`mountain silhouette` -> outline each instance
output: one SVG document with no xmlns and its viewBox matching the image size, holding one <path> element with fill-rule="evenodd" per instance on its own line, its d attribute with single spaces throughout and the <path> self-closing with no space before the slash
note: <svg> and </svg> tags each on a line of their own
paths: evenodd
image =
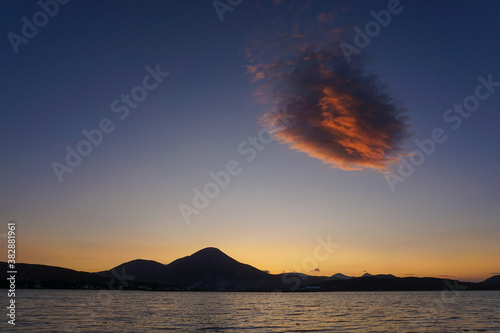
<svg viewBox="0 0 500 333">
<path fill-rule="evenodd" d="M 448 290 L 450 287 L 459 290 L 469 290 L 486 289 L 488 288 L 483 288 L 478 284 L 467 282 L 462 282 L 454 280 L 449 280 L 438 278 L 425 278 L 412 277 L 398 278 L 400 277 L 389 278 L 385 276 L 380 277 L 374 276 L 361 276 L 363 277 L 341 280 L 333 280 L 324 282 L 317 285 L 322 291 L 420 291 L 431 290 L 439 291 Z"/>
<path fill-rule="evenodd" d="M 175 260 L 167 265 L 151 260 L 137 259 L 119 265 L 109 270 L 96 273 L 79 272 L 74 270 L 58 267 L 30 264 L 17 264 L 16 288 L 89 289 L 136 289 L 145 290 L 248 291 L 367 291 L 390 290 L 444 290 L 449 287 L 471 290 L 500 290 L 500 275 L 494 276 L 480 283 L 463 282 L 438 278 L 396 277 L 391 274 L 372 275 L 367 273 L 360 277 L 353 277 L 338 273 L 331 276 L 313 276 L 301 273 L 270 274 L 249 265 L 241 263 L 214 247 L 208 247 L 185 257 Z M 0 288 L 8 288 L 7 276 L 8 266 L 6 262 L 0 262 L 0 268 L 5 276 L 0 282 Z"/>
<path fill-rule="evenodd" d="M 158 283 L 158 276 L 164 275 L 165 265 L 155 261 L 149 260 L 137 259 L 129 262 L 124 263 L 113 268 L 109 270 L 96 273 L 101 276 L 108 279 L 113 278 L 116 274 L 129 276 L 128 280 L 139 281 L 149 283 Z"/>
<path fill-rule="evenodd" d="M 179 286 L 188 286 L 193 288 L 222 289 L 268 289 L 274 287 L 280 287 L 280 280 L 279 276 L 270 274 L 246 264 L 241 263 L 230 257 L 217 248 L 209 247 L 201 250 L 191 255 L 176 260 L 167 265 L 164 265 L 154 261 L 140 260 L 136 260 L 122 264 L 108 271 L 100 272 L 98 274 L 104 277 L 109 278 L 113 276 L 112 271 L 114 270 L 120 272 L 125 271 L 127 275 L 135 276 L 135 280 L 162 285 Z"/>
<path fill-rule="evenodd" d="M 500 285 L 500 275 L 495 275 L 483 281 L 482 284 L 491 285 Z"/>
<path fill-rule="evenodd" d="M 33 264 L 16 263 L 15 267 L 18 273 L 16 275 L 16 288 L 38 288 L 42 287 L 47 288 L 55 288 L 76 289 L 85 288 L 90 285 L 98 287 L 104 287 L 108 281 L 108 280 L 94 273 L 81 272 L 70 269 L 52 266 Z M 6 262 L 0 262 L 0 268 L 5 275 L 9 269 Z M 0 287 L 6 287 L 6 279 L 9 274 L 0 282 Z"/>
<path fill-rule="evenodd" d="M 345 274 L 339 273 L 337 273 L 333 275 L 332 274 L 331 279 L 339 279 L 341 280 L 346 279 L 350 279 L 354 277 L 343 275 Z"/>
</svg>

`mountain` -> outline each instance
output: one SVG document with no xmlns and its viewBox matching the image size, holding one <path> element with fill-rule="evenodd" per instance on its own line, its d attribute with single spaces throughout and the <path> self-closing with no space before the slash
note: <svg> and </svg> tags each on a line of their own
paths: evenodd
<svg viewBox="0 0 500 333">
<path fill-rule="evenodd" d="M 26 264 L 16 264 L 16 288 L 89 289 L 114 289 L 118 288 L 148 290 L 244 291 L 340 291 L 441 290 L 465 290 L 500 290 L 500 275 L 494 276 L 480 283 L 469 283 L 436 278 L 420 278 L 412 277 L 400 278 L 390 274 L 371 275 L 367 273 L 360 277 L 352 277 L 339 273 L 329 276 L 312 276 L 301 273 L 286 273 L 274 275 L 237 261 L 216 248 L 209 247 L 165 265 L 155 261 L 140 259 L 130 261 L 117 266 L 109 270 L 96 273 L 81 272 L 65 268 L 42 265 Z M 0 268 L 5 276 L 0 281 L 0 288 L 8 288 L 7 262 L 0 262 Z"/>
<path fill-rule="evenodd" d="M 397 278 L 394 275 L 390 274 L 378 274 L 373 276 L 376 278 L 383 279 L 392 279 Z"/>
<path fill-rule="evenodd" d="M 391 279 L 392 278 L 397 278 L 394 275 L 390 274 L 381 274 L 373 275 L 369 273 L 366 273 L 361 276 L 363 278 L 372 278 L 370 277 L 378 278 L 387 278 Z"/>
<path fill-rule="evenodd" d="M 257 286 L 274 278 L 274 276 L 246 264 L 241 263 L 228 256 L 217 248 L 205 248 L 189 256 L 174 261 L 166 266 L 166 282 L 170 284 L 185 284 L 198 285 L 202 284 L 214 286 L 235 284 L 248 287 L 253 286 Z"/>
<path fill-rule="evenodd" d="M 345 274 L 338 273 L 333 275 L 329 278 L 337 280 L 340 279 L 340 280 L 349 279 L 353 278 L 354 277 L 343 275 Z"/>
<path fill-rule="evenodd" d="M 392 278 L 372 276 L 362 276 L 357 278 L 341 280 L 333 280 L 324 282 L 317 285 L 319 287 L 324 291 L 415 291 L 432 290 L 441 291 L 454 286 L 460 286 L 456 288 L 459 290 L 482 289 L 480 288 L 474 288 L 476 284 L 457 281 L 450 281 L 445 279 L 435 278 L 426 278 L 408 277 L 402 278 L 396 277 Z"/>
<path fill-rule="evenodd" d="M 163 265 L 157 262 L 142 260 L 136 260 L 119 265 L 111 270 L 97 273 L 101 276 L 108 278 L 113 276 L 112 271 L 123 272 L 130 276 L 135 276 L 134 280 L 149 283 L 154 283 L 159 285 L 194 288 L 199 289 L 230 289 L 234 290 L 247 289 L 269 289 L 283 287 L 279 276 L 270 274 L 255 268 L 249 265 L 241 263 L 228 256 L 217 248 L 210 247 L 201 250 L 191 255 L 176 260 L 167 265 Z"/>
<path fill-rule="evenodd" d="M 70 289 L 79 288 L 101 288 L 106 286 L 108 280 L 93 273 L 82 272 L 64 268 L 44 265 L 18 263 L 15 267 L 17 272 L 16 277 L 16 288 L 65 288 Z M 9 270 L 6 262 L 0 262 L 0 269 L 7 276 L 0 281 L 0 288 L 8 287 L 6 278 L 10 275 L 6 273 Z"/>
<path fill-rule="evenodd" d="M 130 281 L 138 281 L 148 283 L 156 283 L 160 282 L 158 276 L 164 275 L 165 265 L 155 261 L 149 260 L 137 259 L 129 262 L 124 263 L 115 267 L 110 270 L 96 273 L 102 277 L 107 279 L 111 279 L 117 275 L 123 280 Z"/>
<path fill-rule="evenodd" d="M 480 283 L 487 285 L 500 285 L 500 275 L 496 275 L 489 278 L 482 282 Z"/>
</svg>

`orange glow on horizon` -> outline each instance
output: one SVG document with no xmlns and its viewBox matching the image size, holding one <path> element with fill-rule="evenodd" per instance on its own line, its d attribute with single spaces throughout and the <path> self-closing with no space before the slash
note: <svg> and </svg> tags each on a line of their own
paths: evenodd
<svg viewBox="0 0 500 333">
<path fill-rule="evenodd" d="M 325 260 L 315 258 L 314 248 L 286 246 L 260 246 L 258 251 L 251 245 L 236 247 L 229 245 L 218 247 L 228 255 L 238 261 L 275 274 L 294 271 L 311 275 L 330 276 L 337 273 L 341 273 L 350 276 L 362 276 L 365 271 L 371 274 L 392 274 L 399 277 L 415 276 L 420 277 L 433 277 L 455 279 L 463 281 L 479 282 L 492 276 L 494 272 L 498 272 L 500 267 L 494 265 L 497 261 L 496 255 L 486 255 L 482 253 L 471 253 L 466 256 L 452 260 L 446 255 L 432 255 L 427 253 L 417 256 L 404 250 L 389 255 L 385 253 L 374 253 L 361 249 L 353 249 L 347 250 L 340 248 Z M 24 245 L 23 253 L 19 257 L 19 262 L 35 264 L 42 264 L 73 269 L 79 271 L 96 272 L 110 269 L 122 263 L 137 259 L 155 260 L 163 264 L 167 264 L 179 258 L 190 255 L 204 247 L 213 246 L 209 244 L 200 248 L 190 245 L 191 250 L 187 252 L 184 247 L 172 247 L 162 246 L 158 244 L 150 246 L 135 244 L 133 250 L 128 243 L 93 246 L 82 251 L 82 244 L 66 244 L 60 248 L 48 246 L 34 242 Z M 326 252 L 322 252 L 321 256 L 325 257 Z M 320 271 L 313 271 L 316 267 Z M 7 259 L 1 258 L 2 262 Z"/>
</svg>

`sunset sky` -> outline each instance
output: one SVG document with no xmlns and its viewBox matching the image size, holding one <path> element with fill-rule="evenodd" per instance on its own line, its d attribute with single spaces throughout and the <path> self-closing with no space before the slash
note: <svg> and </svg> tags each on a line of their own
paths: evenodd
<svg viewBox="0 0 500 333">
<path fill-rule="evenodd" d="M 140 257 L 166 263 L 211 245 L 240 261 L 274 273 L 293 270 L 315 275 L 385 273 L 401 276 L 437 276 L 477 282 L 500 272 L 500 153 L 500 44 L 499 1 L 365 1 L 221 0 L 217 10 L 211 1 L 73 1 L 50 8 L 52 16 L 34 15 L 43 9 L 34 1 L 0 1 L 0 26 L 4 36 L 0 50 L 0 101 L 0 219 L 5 237 L 9 220 L 17 220 L 17 261 L 65 267 L 85 271 L 101 271 Z M 326 256 L 315 256 L 317 246 L 328 238 L 338 246 Z M 215 189 L 213 175 L 227 169 L 233 173 L 221 180 Z M 36 33 L 22 25 L 46 18 Z M 68 156 L 68 149 L 88 153 L 80 159 Z M 6 261 L 6 239 L 1 237 L 1 261 Z M 210 199 L 195 198 L 208 187 Z M 92 145 L 83 133 L 94 133 Z M 25 41 L 13 44 L 14 34 Z M 374 23 L 377 15 L 385 24 Z M 368 40 L 358 37 L 360 29 Z"/>
</svg>

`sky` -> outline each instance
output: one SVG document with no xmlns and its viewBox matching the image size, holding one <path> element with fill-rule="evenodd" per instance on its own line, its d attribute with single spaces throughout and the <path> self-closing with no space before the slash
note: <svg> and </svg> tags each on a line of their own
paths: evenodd
<svg viewBox="0 0 500 333">
<path fill-rule="evenodd" d="M 239 261 L 273 273 L 296 271 L 317 275 L 352 275 L 392 273 L 398 276 L 437 276 L 478 282 L 500 272 L 500 187 L 499 166 L 500 54 L 498 17 L 500 5 L 497 1 L 266 1 L 51 1 L 1 1 L 0 26 L 3 36 L 0 52 L 0 100 L 0 208 L 2 260 L 6 260 L 7 221 L 17 220 L 17 261 L 95 272 L 138 258 L 167 263 L 212 245 Z"/>
</svg>

